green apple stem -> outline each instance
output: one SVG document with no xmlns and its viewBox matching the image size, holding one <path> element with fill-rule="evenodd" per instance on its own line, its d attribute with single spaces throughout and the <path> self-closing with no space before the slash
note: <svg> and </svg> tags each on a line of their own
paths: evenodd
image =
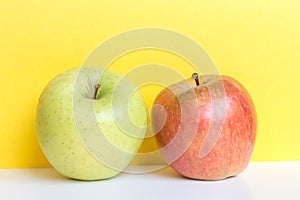
<svg viewBox="0 0 300 200">
<path fill-rule="evenodd" d="M 94 98 L 92 99 L 96 100 L 97 93 L 100 87 L 100 84 L 97 84 L 95 85 L 95 89 Z"/>
<path fill-rule="evenodd" d="M 197 73 L 193 73 L 192 76 L 194 79 L 197 86 L 201 85 L 200 84 L 199 81 L 199 77 Z"/>
</svg>

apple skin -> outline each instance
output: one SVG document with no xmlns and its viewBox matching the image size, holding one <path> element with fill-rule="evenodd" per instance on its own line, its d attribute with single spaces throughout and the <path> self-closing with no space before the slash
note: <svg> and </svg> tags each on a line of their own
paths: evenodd
<svg viewBox="0 0 300 200">
<path fill-rule="evenodd" d="M 46 157 L 53 167 L 61 174 L 70 178 L 82 180 L 97 180 L 110 178 L 115 176 L 123 170 L 133 158 L 142 143 L 145 133 L 144 129 L 139 129 L 139 132 L 133 133 L 138 137 L 133 137 L 122 130 L 115 120 L 114 115 L 120 111 L 119 107 L 114 107 L 112 103 L 112 98 L 113 92 L 121 92 L 115 89 L 121 79 L 126 82 L 128 82 L 125 77 L 115 72 L 96 67 L 83 67 L 69 70 L 52 79 L 41 94 L 37 108 L 36 121 L 36 133 L 40 146 Z M 128 111 L 131 119 L 135 124 L 142 127 L 147 125 L 147 111 L 142 96 L 137 90 L 130 97 L 127 104 L 117 105 Z M 99 128 L 109 143 L 118 150 L 115 154 L 110 149 L 106 149 L 102 146 L 96 147 L 99 153 L 110 159 L 108 163 L 103 162 L 95 157 L 89 148 L 83 142 L 82 136 L 78 133 L 81 131 L 89 137 L 96 134 L 93 128 Z M 100 87 L 97 93 L 97 100 L 92 99 L 95 92 L 95 84 L 99 83 Z M 73 103 L 78 101 L 81 102 L 80 106 Z M 89 107 L 92 107 L 92 112 L 87 112 Z M 82 77 L 78 79 L 79 69 Z M 124 155 L 116 155 L 119 153 L 125 152 Z M 92 118 L 96 122 L 90 123 Z M 80 125 L 84 127 L 79 131 Z M 75 86 L 77 91 L 75 95 Z M 118 166 L 109 166 L 109 164 Z"/>
<path fill-rule="evenodd" d="M 205 75 L 199 78 L 206 81 L 197 86 L 193 78 L 180 82 L 176 83 L 161 91 L 153 103 L 162 106 L 165 110 L 163 113 L 162 109 L 152 109 L 152 124 L 158 144 L 165 159 L 172 168 L 184 177 L 202 180 L 219 180 L 238 175 L 247 167 L 253 150 L 256 136 L 257 122 L 255 107 L 249 94 L 243 86 L 231 77 L 224 76 Z M 213 136 L 215 140 L 214 146 L 204 156 L 200 156 L 204 143 L 208 136 L 208 130 L 211 123 L 220 119 L 213 116 L 212 96 L 216 101 L 220 100 L 224 102 L 223 128 L 214 130 L 214 126 L 211 131 L 221 130 L 219 136 Z M 219 95 L 220 91 L 220 82 L 223 86 L 223 95 Z M 182 134 L 176 142 L 173 141 L 177 134 Z M 182 144 L 189 139 L 190 143 L 185 149 L 185 144 Z M 190 85 L 190 88 L 183 87 L 184 82 Z M 182 111 L 184 108 L 186 117 L 182 117 Z M 176 143 L 175 147 L 169 147 L 172 142 Z M 191 132 L 195 132 L 194 136 Z M 178 152 L 181 152 L 179 156 Z"/>
</svg>

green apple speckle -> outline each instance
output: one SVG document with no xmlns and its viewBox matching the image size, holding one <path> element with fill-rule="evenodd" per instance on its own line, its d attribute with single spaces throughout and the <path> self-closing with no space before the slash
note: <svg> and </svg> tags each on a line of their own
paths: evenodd
<svg viewBox="0 0 300 200">
<path fill-rule="evenodd" d="M 72 69 L 61 74 L 54 78 L 46 87 L 40 97 L 37 110 L 36 125 L 37 136 L 41 147 L 48 160 L 58 172 L 65 176 L 76 179 L 85 180 L 95 180 L 111 178 L 116 175 L 125 168 L 132 159 L 139 148 L 145 135 L 147 120 L 147 111 L 141 94 L 136 90 L 133 91 L 132 83 L 128 80 L 117 73 L 112 71 L 94 67 L 81 67 L 83 68 Z M 96 99 L 94 99 L 96 83 L 101 85 L 97 92 Z"/>
</svg>

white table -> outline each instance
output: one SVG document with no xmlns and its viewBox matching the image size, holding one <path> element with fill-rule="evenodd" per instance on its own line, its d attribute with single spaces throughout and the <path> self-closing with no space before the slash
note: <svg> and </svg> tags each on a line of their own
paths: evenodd
<svg viewBox="0 0 300 200">
<path fill-rule="evenodd" d="M 169 167 L 155 172 L 143 174 L 133 174 L 123 173 L 112 179 L 101 181 L 88 182 L 72 180 L 63 177 L 58 174 L 51 168 L 41 169 L 0 169 L 0 200 L 14 200 L 18 199 L 27 200 L 33 200 L 38 199 L 42 200 L 73 199 L 71 200 L 79 199 L 83 200 L 90 199 L 127 199 L 132 200 L 136 199 L 140 200 L 149 199 L 200 199 L 243 200 L 255 199 L 270 200 L 279 199 L 286 200 L 300 200 L 300 161 L 295 162 L 280 162 L 250 163 L 247 169 L 237 177 L 231 178 L 221 181 L 199 181 L 186 179 L 178 175 Z M 130 168 L 144 167 L 146 166 L 130 166 Z"/>
</svg>

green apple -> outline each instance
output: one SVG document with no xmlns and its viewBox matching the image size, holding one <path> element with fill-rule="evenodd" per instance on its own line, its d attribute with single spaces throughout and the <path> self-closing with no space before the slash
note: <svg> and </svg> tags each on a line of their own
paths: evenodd
<svg viewBox="0 0 300 200">
<path fill-rule="evenodd" d="M 147 112 L 145 104 L 141 95 L 134 84 L 125 77 L 113 71 L 95 67 L 83 67 L 69 70 L 55 77 L 46 87 L 42 93 L 38 103 L 36 121 L 36 130 L 39 143 L 47 159 L 56 170 L 63 175 L 74 179 L 85 180 L 97 180 L 110 178 L 115 176 L 126 167 L 133 158 L 138 150 L 142 142 L 145 135 L 147 123 Z"/>
</svg>

